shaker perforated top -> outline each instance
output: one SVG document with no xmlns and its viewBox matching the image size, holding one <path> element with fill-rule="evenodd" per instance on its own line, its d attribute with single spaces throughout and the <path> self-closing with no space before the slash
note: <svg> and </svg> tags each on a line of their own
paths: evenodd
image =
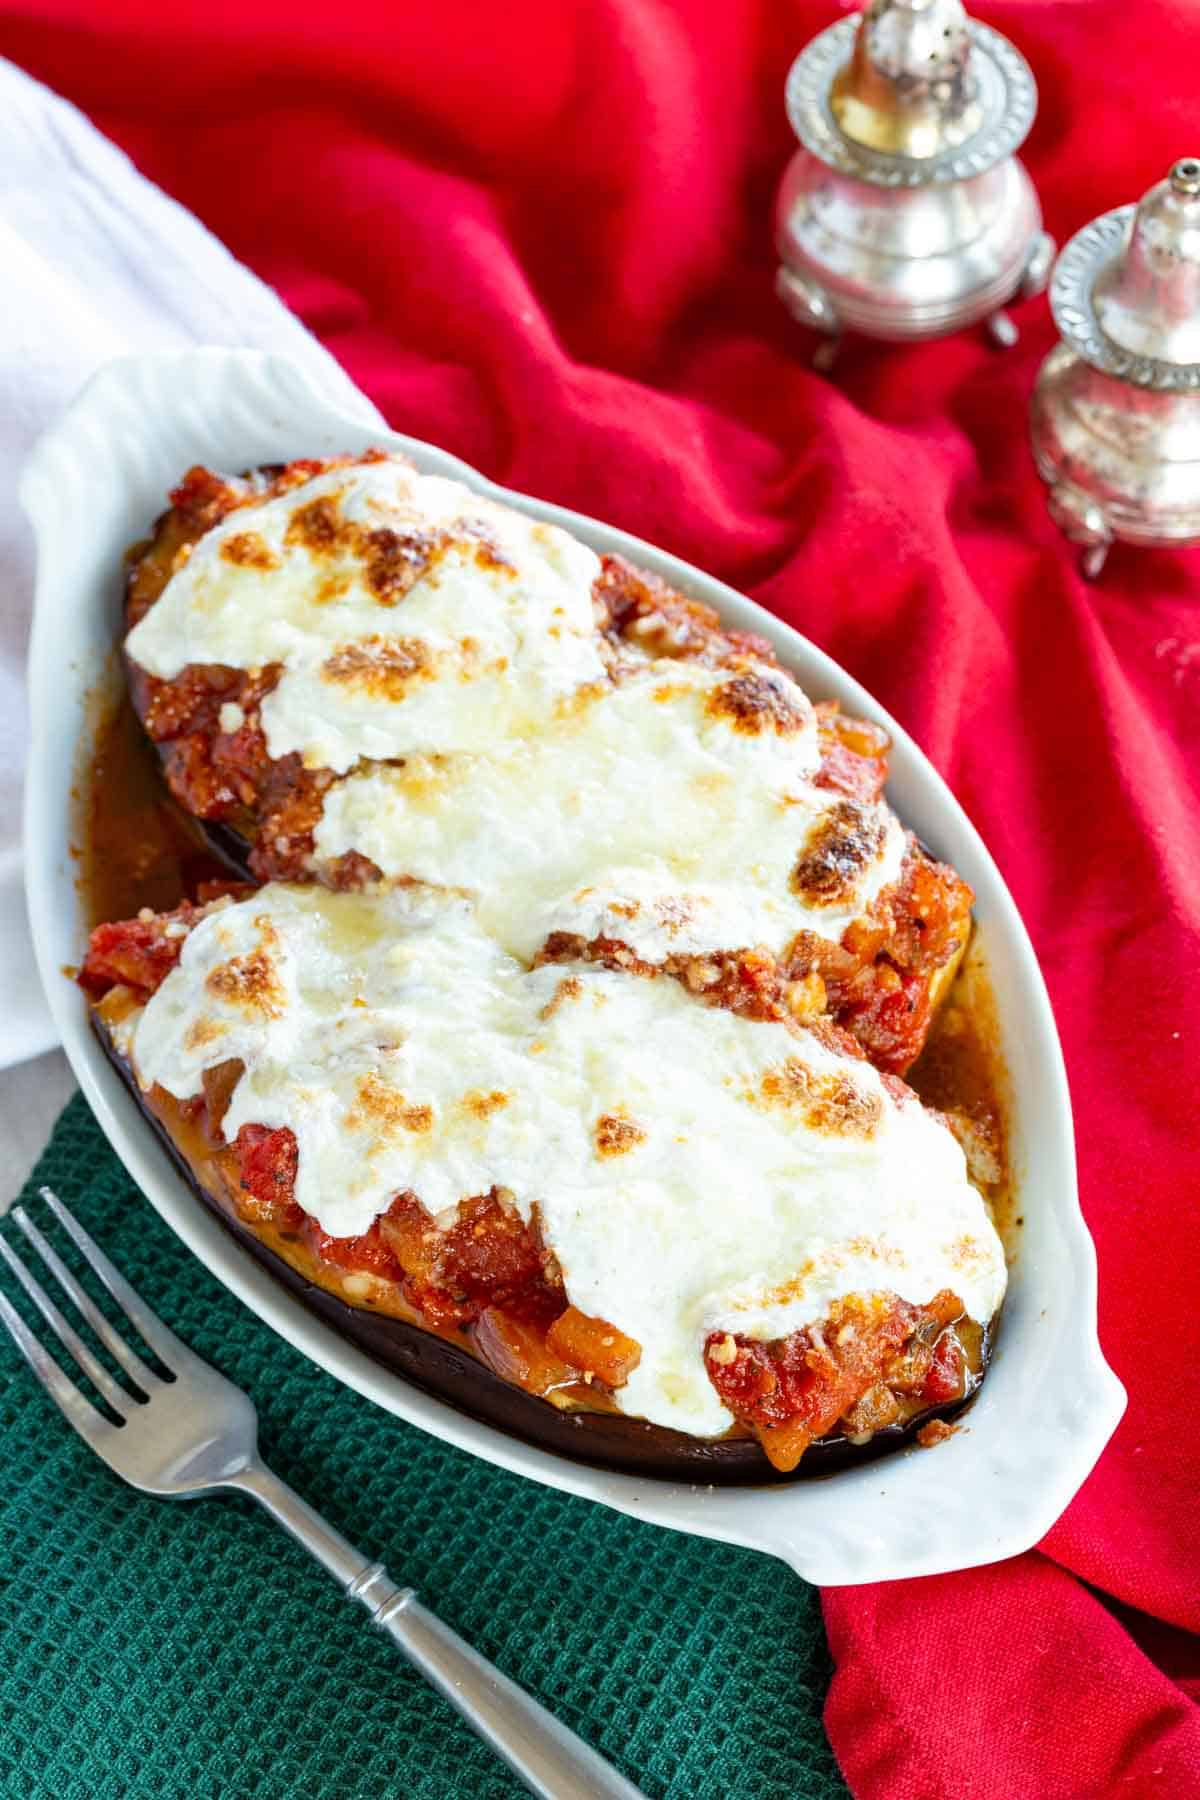
<svg viewBox="0 0 1200 1800">
<path fill-rule="evenodd" d="M 1178 159 L 1166 177 L 1149 189 L 1137 205 L 1125 205 L 1099 216 L 1073 237 L 1061 253 L 1051 286 L 1051 304 L 1060 335 L 1085 361 L 1105 372 L 1143 386 L 1175 391 L 1200 390 L 1200 156 Z"/>
<path fill-rule="evenodd" d="M 1014 153 L 1029 131 L 1036 111 L 1036 84 L 1025 60 L 1001 34 L 968 18 L 960 0 L 872 0 L 864 11 L 836 23 L 811 41 L 792 64 L 785 98 L 792 127 L 807 149 L 830 166 L 864 181 L 890 187 L 954 182 L 982 172 Z"/>
</svg>

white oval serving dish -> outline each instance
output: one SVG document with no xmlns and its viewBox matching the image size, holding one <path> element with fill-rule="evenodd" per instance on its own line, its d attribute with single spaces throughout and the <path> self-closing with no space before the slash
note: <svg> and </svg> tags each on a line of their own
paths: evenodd
<svg viewBox="0 0 1200 1800">
<path fill-rule="evenodd" d="M 129 1172 L 173 1230 L 228 1287 L 295 1347 L 369 1399 L 482 1459 L 653 1522 L 770 1552 L 813 1583 L 848 1584 L 935 1573 L 981 1564 L 1023 1551 L 1043 1535 L 1082 1484 L 1122 1414 L 1125 1394 L 1102 1358 L 1096 1336 L 1096 1257 L 1078 1207 L 1070 1104 L 1061 1051 L 1043 982 L 1024 927 L 992 859 L 944 783 L 910 739 L 864 691 L 815 646 L 744 597 L 676 559 L 600 522 L 499 488 L 443 451 L 389 431 L 368 401 L 342 384 L 320 387 L 292 361 L 255 352 L 208 350 L 116 361 L 99 372 L 36 449 L 22 478 L 22 500 L 38 540 L 38 574 L 30 671 L 33 735 L 26 804 L 27 884 L 40 970 L 63 1043 L 85 1095 Z M 92 1036 L 83 997 L 61 970 L 79 961 L 87 934 L 69 849 L 75 824 L 72 791 L 96 717 L 93 693 L 109 672 L 121 617 L 123 551 L 162 509 L 167 489 L 196 461 L 227 469 L 372 446 L 402 450 L 424 469 L 448 475 L 573 532 L 600 551 L 618 552 L 717 608 L 728 623 L 762 633 L 813 698 L 831 697 L 885 726 L 895 740 L 889 794 L 901 817 L 974 886 L 979 934 L 995 994 L 1013 1093 L 1014 1149 L 1024 1224 L 992 1368 L 962 1432 L 932 1452 L 909 1450 L 820 1480 L 760 1488 L 700 1488 L 591 1469 L 509 1437 L 416 1390 L 344 1342 L 252 1261 L 185 1186 Z"/>
</svg>

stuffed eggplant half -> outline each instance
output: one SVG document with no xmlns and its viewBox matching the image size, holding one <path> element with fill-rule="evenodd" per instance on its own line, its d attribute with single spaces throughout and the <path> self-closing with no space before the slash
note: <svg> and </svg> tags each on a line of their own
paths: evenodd
<svg viewBox="0 0 1200 1800">
<path fill-rule="evenodd" d="M 82 974 L 113 1047 L 196 1177 L 302 1275 L 352 1303 L 439 1333 L 524 1390 L 565 1408 L 607 1409 L 703 1441 L 751 1431 L 776 1469 L 789 1470 L 829 1431 L 859 1439 L 965 1397 L 981 1370 L 981 1331 L 1004 1291 L 1004 1255 L 951 1132 L 897 1078 L 880 1075 L 832 1029 L 750 1019 L 699 1003 L 680 984 L 583 963 L 527 968 L 480 928 L 469 901 L 409 885 L 335 893 L 321 887 L 270 883 L 258 892 L 97 930 Z"/>
<path fill-rule="evenodd" d="M 969 937 L 970 890 L 905 831 L 883 799 L 888 743 L 881 732 L 810 701 L 759 640 L 722 631 L 714 614 L 565 535 L 382 454 L 224 478 L 193 470 L 130 565 L 126 659 L 135 711 L 158 752 L 174 805 L 237 863 L 245 880 L 195 884 L 94 931 L 80 976 L 106 1046 L 196 1189 L 300 1297 L 378 1357 L 466 1410 L 568 1455 L 679 1479 L 752 1480 L 815 1472 L 915 1433 L 932 1443 L 980 1381 L 1005 1284 L 1005 1258 L 983 1192 L 1003 1161 L 994 1126 L 941 1082 L 935 1111 L 900 1078 L 920 1055 Z"/>
<path fill-rule="evenodd" d="M 355 887 L 368 880 L 408 878 L 471 892 L 485 928 L 516 957 L 565 956 L 668 972 L 701 994 L 755 1015 L 832 1018 L 852 1032 L 876 1066 L 900 1074 L 914 1061 L 970 931 L 971 892 L 951 869 L 929 857 L 883 801 L 889 741 L 877 727 L 810 701 L 761 639 L 722 630 L 715 614 L 619 561 L 440 477 L 422 476 L 394 456 L 345 464 L 296 463 L 236 481 L 193 469 L 148 541 L 130 553 L 125 653 L 132 697 L 178 805 L 207 826 L 219 851 L 253 879 Z"/>
</svg>

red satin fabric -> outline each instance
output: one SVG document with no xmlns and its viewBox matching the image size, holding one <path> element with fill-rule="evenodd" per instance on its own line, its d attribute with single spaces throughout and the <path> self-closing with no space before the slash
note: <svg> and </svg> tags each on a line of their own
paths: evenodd
<svg viewBox="0 0 1200 1800">
<path fill-rule="evenodd" d="M 1026 446 L 1026 406 L 1036 366 L 1054 339 L 1044 300 L 1020 307 L 1021 346 L 1001 355 L 972 334 L 915 349 L 847 348 L 832 384 L 809 372 L 810 343 L 773 300 L 769 213 L 774 186 L 792 146 L 781 105 L 787 63 L 835 6 L 774 0 L 539 0 L 379 7 L 274 0 L 238 7 L 156 0 L 0 0 L 0 49 L 70 97 L 285 297 L 399 427 L 444 445 L 508 483 L 604 517 L 674 550 L 757 596 L 830 650 L 904 721 L 949 779 L 991 846 L 1028 921 L 1057 1008 L 1076 1105 L 1084 1208 L 1100 1249 L 1102 1340 L 1131 1397 L 1128 1414 L 1096 1473 L 1038 1552 L 983 1571 L 824 1596 L 836 1671 L 828 1727 L 852 1789 L 870 1800 L 1027 1800 L 1200 1794 L 1200 1543 L 1194 1370 L 1200 1366 L 1200 1007 L 1200 553 L 1114 553 L 1101 585 L 1086 587 L 1048 520 Z M 1030 57 L 1043 97 L 1027 160 L 1060 241 L 1097 212 L 1136 197 L 1197 142 L 1200 10 L 1192 0 L 1015 0 L 983 9 Z"/>
</svg>

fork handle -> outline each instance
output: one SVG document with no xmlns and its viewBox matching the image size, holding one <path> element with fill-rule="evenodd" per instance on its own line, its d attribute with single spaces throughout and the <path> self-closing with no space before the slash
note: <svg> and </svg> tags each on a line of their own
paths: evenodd
<svg viewBox="0 0 1200 1800">
<path fill-rule="evenodd" d="M 643 1793 L 423 1605 L 411 1588 L 398 1588 L 381 1563 L 367 1561 L 298 1494 L 259 1461 L 222 1484 L 252 1496 L 339 1581 L 348 1596 L 364 1604 L 373 1621 L 539 1800 L 645 1800 Z"/>
<path fill-rule="evenodd" d="M 393 1594 L 374 1615 L 376 1624 L 393 1639 L 412 1663 L 533 1793 L 545 1800 L 645 1800 L 640 1791 L 520 1687 L 503 1674 L 424 1605 L 411 1589 L 397 1590 L 381 1565 L 375 1565 L 375 1580 L 386 1582 Z"/>
</svg>

